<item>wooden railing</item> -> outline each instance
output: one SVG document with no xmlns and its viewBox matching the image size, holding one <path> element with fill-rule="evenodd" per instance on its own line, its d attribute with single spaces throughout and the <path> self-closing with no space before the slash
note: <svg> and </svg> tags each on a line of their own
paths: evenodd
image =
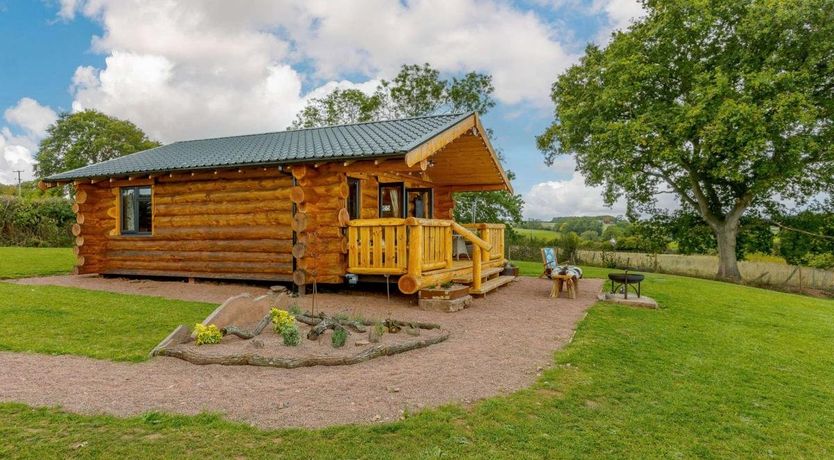
<svg viewBox="0 0 834 460">
<path fill-rule="evenodd" d="M 484 261 L 499 259 L 504 257 L 505 247 L 505 225 L 501 224 L 475 223 L 462 225 L 478 234 L 480 238 L 490 243 L 493 249 L 483 252 Z"/>
<path fill-rule="evenodd" d="M 398 275 L 406 273 L 408 264 L 407 255 L 407 229 L 404 223 L 406 219 L 362 219 L 350 221 L 348 229 L 348 272 L 359 274 L 379 274 Z"/>
<path fill-rule="evenodd" d="M 350 221 L 348 228 L 348 273 L 360 274 L 402 275 L 397 283 L 403 293 L 412 293 L 428 283 L 443 279 L 443 275 L 424 277 L 424 273 L 446 268 L 453 269 L 453 245 L 455 232 L 472 244 L 472 276 L 474 289 L 480 289 L 482 264 L 503 257 L 504 239 L 504 226 L 499 224 L 476 224 L 464 226 L 450 220 L 406 218 L 408 219 L 389 218 L 385 219 L 359 219 Z"/>
</svg>

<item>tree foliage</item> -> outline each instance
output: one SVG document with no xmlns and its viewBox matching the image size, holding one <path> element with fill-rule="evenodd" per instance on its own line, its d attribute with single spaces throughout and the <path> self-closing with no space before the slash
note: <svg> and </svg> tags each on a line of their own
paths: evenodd
<svg viewBox="0 0 834 460">
<path fill-rule="evenodd" d="M 784 226 L 779 230 L 779 252 L 790 264 L 802 264 L 822 268 L 834 268 L 834 209 L 820 208 L 806 210 L 795 214 L 778 218 L 779 223 Z"/>
<path fill-rule="evenodd" d="M 477 112 L 483 115 L 495 105 L 492 95 L 494 89 L 491 76 L 474 72 L 467 73 L 462 78 L 454 77 L 448 80 L 441 78 L 439 72 L 426 63 L 422 65 L 403 65 L 400 71 L 391 81 L 382 80 L 371 95 L 357 89 L 336 89 L 324 97 L 311 99 L 305 107 L 297 115 L 289 129 L 296 129 L 420 116 L 442 112 Z"/>
<path fill-rule="evenodd" d="M 56 122 L 48 128 L 47 135 L 41 142 L 36 157 L 35 176 L 44 177 L 159 146 L 158 142 L 149 139 L 144 132 L 129 121 L 114 118 L 94 110 L 86 110 L 78 113 L 62 113 Z"/>
<path fill-rule="evenodd" d="M 632 209 L 651 213 L 656 195 L 662 191 L 674 191 L 686 207 L 698 213 L 716 236 L 720 258 L 719 277 L 739 278 L 735 256 L 738 230 L 742 215 L 752 207 L 763 207 L 780 196 L 802 201 L 818 192 L 831 189 L 834 173 L 834 49 L 834 2 L 827 0 L 743 0 L 724 2 L 705 0 L 646 0 L 647 17 L 624 32 L 615 34 L 607 49 L 589 45 L 582 60 L 557 79 L 551 96 L 556 105 L 555 122 L 537 140 L 548 164 L 559 154 L 576 154 L 578 170 L 584 174 L 589 185 L 604 185 L 608 204 L 625 195 Z"/>
<path fill-rule="evenodd" d="M 491 76 L 471 71 L 463 76 L 445 79 L 427 63 L 422 65 L 403 65 L 399 73 L 391 80 L 382 80 L 371 95 L 355 89 L 343 90 L 338 88 L 324 97 L 311 99 L 305 108 L 298 113 L 289 129 L 295 129 L 411 117 L 442 113 L 476 112 L 482 116 L 496 105 L 492 97 L 494 90 Z M 499 191 L 486 192 L 467 192 L 455 194 L 455 220 L 470 222 L 474 211 L 478 222 L 501 222 L 510 224 L 521 222 L 523 202 L 520 195 Z M 507 171 L 508 177 L 512 180 L 512 171 Z"/>
</svg>

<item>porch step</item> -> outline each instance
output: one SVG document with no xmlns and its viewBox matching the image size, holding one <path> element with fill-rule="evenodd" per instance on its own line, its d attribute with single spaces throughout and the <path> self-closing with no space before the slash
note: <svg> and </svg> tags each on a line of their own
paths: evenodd
<svg viewBox="0 0 834 460">
<path fill-rule="evenodd" d="M 488 279 L 504 270 L 502 267 L 494 267 L 492 268 L 488 268 L 482 269 L 481 275 L 482 279 Z M 471 272 L 466 275 L 452 280 L 454 283 L 465 284 L 471 284 L 473 281 L 473 275 Z"/>
<path fill-rule="evenodd" d="M 490 279 L 482 283 L 481 288 L 477 290 L 470 288 L 470 294 L 477 295 L 484 295 L 489 292 L 509 283 L 515 280 L 517 278 L 514 276 L 500 276 L 496 278 Z"/>
</svg>

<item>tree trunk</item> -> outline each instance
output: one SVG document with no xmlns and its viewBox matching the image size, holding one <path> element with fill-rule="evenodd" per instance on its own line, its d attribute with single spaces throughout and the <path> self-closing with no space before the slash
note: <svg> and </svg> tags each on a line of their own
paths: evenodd
<svg viewBox="0 0 834 460">
<path fill-rule="evenodd" d="M 728 221 L 721 225 L 714 227 L 717 241 L 719 257 L 719 264 L 717 278 L 732 281 L 741 281 L 741 277 L 737 261 L 736 250 L 738 230 L 738 222 Z"/>
</svg>

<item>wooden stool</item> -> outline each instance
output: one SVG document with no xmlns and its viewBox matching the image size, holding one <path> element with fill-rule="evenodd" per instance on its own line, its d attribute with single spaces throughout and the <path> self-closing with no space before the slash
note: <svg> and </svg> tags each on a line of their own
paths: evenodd
<svg viewBox="0 0 834 460">
<path fill-rule="evenodd" d="M 553 282 L 552 288 L 549 296 L 558 298 L 563 290 L 567 291 L 571 300 L 576 298 L 577 281 L 573 275 L 563 275 L 555 274 L 550 276 Z"/>
</svg>

